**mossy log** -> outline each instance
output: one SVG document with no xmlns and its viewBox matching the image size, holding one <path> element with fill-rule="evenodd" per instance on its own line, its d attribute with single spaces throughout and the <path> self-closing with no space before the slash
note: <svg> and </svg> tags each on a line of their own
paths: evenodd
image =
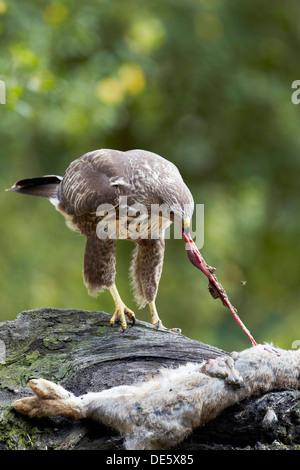
<svg viewBox="0 0 300 470">
<path fill-rule="evenodd" d="M 123 332 L 119 326 L 110 327 L 110 315 L 104 312 L 96 312 L 47 308 L 23 312 L 13 321 L 5 321 L 0 324 L 0 341 L 5 347 L 5 359 L 0 366 L 0 450 L 24 449 L 29 450 L 51 449 L 104 450 L 122 450 L 122 436 L 100 424 L 87 419 L 76 422 L 65 418 L 30 419 L 19 414 L 12 408 L 12 401 L 30 394 L 27 383 L 30 379 L 41 377 L 60 384 L 77 396 L 90 391 L 99 391 L 119 385 L 136 383 L 154 375 L 163 367 L 174 367 L 190 362 L 196 362 L 226 354 L 226 352 L 173 332 L 158 330 L 148 323 L 137 321 L 135 326 Z M 224 411 L 220 416 L 202 428 L 198 428 L 175 449 L 178 451 L 205 449 L 230 449 L 235 448 L 262 449 L 296 449 L 300 440 L 300 392 L 295 390 L 267 393 L 261 397 L 249 399 Z M 275 425 L 266 425 L 264 418 L 270 405 L 275 409 L 278 420 Z"/>
</svg>

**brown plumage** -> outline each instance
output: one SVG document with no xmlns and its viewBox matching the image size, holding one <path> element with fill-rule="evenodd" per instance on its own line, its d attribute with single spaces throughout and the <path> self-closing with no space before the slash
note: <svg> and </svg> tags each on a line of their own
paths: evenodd
<svg viewBox="0 0 300 470">
<path fill-rule="evenodd" d="M 193 199 L 178 170 L 172 163 L 153 153 L 141 150 L 133 150 L 125 152 L 107 149 L 103 149 L 87 153 L 70 164 L 63 177 L 49 176 L 18 181 L 10 190 L 20 193 L 47 197 L 65 217 L 69 227 L 79 232 L 86 237 L 86 245 L 83 271 L 84 281 L 90 293 L 95 294 L 108 287 L 115 303 L 115 312 L 111 319 L 111 325 L 120 320 L 123 329 L 126 329 L 125 314 L 134 323 L 134 313 L 122 302 L 115 285 L 115 261 L 116 239 L 100 239 L 96 226 L 104 220 L 104 215 L 99 214 L 99 206 L 105 204 L 114 207 L 117 221 L 122 222 L 120 215 L 125 197 L 127 208 L 134 208 L 136 204 L 142 204 L 148 214 L 147 221 L 149 221 L 152 205 L 158 205 L 167 209 L 159 219 L 159 227 L 148 226 L 148 236 L 155 232 L 156 238 L 140 236 L 134 239 L 129 234 L 126 238 L 136 243 L 130 272 L 137 301 L 140 307 L 149 304 L 152 323 L 158 327 L 163 327 L 156 310 L 155 301 L 162 270 L 164 253 L 164 230 L 172 220 L 179 220 L 182 228 L 192 215 L 194 206 Z M 130 216 L 126 220 L 127 227 L 140 213 Z"/>
</svg>

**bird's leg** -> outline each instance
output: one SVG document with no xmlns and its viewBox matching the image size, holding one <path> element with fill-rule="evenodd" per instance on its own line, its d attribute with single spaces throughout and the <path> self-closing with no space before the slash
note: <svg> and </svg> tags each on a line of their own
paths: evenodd
<svg viewBox="0 0 300 470">
<path fill-rule="evenodd" d="M 155 303 L 154 301 L 150 302 L 149 305 L 150 312 L 151 318 L 151 323 L 158 328 L 165 328 L 162 323 L 158 315 Z"/>
<path fill-rule="evenodd" d="M 167 329 L 162 323 L 158 315 L 155 303 L 154 301 L 150 302 L 149 305 L 150 313 L 151 317 L 151 321 L 152 325 L 156 326 L 157 328 L 166 330 L 171 331 L 177 333 L 181 333 L 181 331 L 179 328 L 175 328 Z"/>
<path fill-rule="evenodd" d="M 131 321 L 134 326 L 135 322 L 135 314 L 129 309 L 126 306 L 122 300 L 115 284 L 112 284 L 109 288 L 109 290 L 113 298 L 115 305 L 115 311 L 113 315 L 110 320 L 110 324 L 113 326 L 116 320 L 120 320 L 123 331 L 127 328 L 127 323 L 125 317 L 125 315 L 127 315 L 129 320 Z"/>
</svg>

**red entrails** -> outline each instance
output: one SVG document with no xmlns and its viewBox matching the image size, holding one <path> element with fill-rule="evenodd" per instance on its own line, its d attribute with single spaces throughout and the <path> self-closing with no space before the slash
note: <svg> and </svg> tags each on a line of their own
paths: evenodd
<svg viewBox="0 0 300 470">
<path fill-rule="evenodd" d="M 191 262 L 208 277 L 211 285 L 209 286 L 211 295 L 215 298 L 220 298 L 223 304 L 229 308 L 238 324 L 240 325 L 249 338 L 253 346 L 257 346 L 256 342 L 249 331 L 238 316 L 236 308 L 234 308 L 230 302 L 228 297 L 223 287 L 219 283 L 215 275 L 213 274 L 214 268 L 211 268 L 204 260 L 197 247 L 189 234 L 186 234 L 182 229 L 182 233 L 186 243 L 190 246 L 186 250 L 191 250 L 196 258 L 196 261 L 188 252 L 188 256 Z"/>
</svg>

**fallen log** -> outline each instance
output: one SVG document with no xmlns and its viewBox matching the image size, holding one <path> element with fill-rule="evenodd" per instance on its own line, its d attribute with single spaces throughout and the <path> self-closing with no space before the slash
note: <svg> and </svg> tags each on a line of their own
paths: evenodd
<svg viewBox="0 0 300 470">
<path fill-rule="evenodd" d="M 192 363 L 197 367 L 206 361 L 218 358 L 230 359 L 229 353 L 170 331 L 159 330 L 147 323 L 138 320 L 135 326 L 124 331 L 118 326 L 111 327 L 109 323 L 110 315 L 106 313 L 75 310 L 62 310 L 48 308 L 21 312 L 14 321 L 5 321 L 0 324 L 0 341 L 5 347 L 5 358 L 0 366 L 0 450 L 21 449 L 31 450 L 46 449 L 74 449 L 123 450 L 126 438 L 107 425 L 85 418 L 78 421 L 61 416 L 30 418 L 17 412 L 11 404 L 17 400 L 32 394 L 27 385 L 29 381 L 40 377 L 63 386 L 68 392 L 78 397 L 90 392 L 101 392 L 122 385 L 144 384 L 157 375 L 160 370 L 167 371 Z M 286 449 L 297 448 L 300 441 L 300 418 L 299 405 L 300 393 L 297 389 L 298 374 L 283 391 L 272 390 L 267 393 L 262 389 L 260 394 L 240 401 L 238 396 L 234 406 L 226 405 L 212 421 L 197 427 L 177 443 L 169 443 L 166 448 L 180 451 L 206 449 L 230 449 L 234 448 L 263 449 L 277 448 Z M 209 380 L 214 380 L 224 388 L 235 387 L 238 395 L 245 385 L 225 383 L 225 379 L 207 376 Z M 275 351 L 265 351 L 272 359 L 276 357 Z M 281 369 L 285 369 L 285 363 L 282 355 Z M 242 376 L 247 369 L 243 365 Z"/>
</svg>

